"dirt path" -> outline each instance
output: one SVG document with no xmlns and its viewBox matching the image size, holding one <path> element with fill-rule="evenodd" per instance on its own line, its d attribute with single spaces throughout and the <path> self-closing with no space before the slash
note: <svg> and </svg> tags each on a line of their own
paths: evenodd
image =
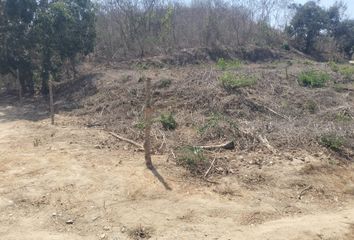
<svg viewBox="0 0 354 240">
<path fill-rule="evenodd" d="M 184 181 L 182 172 L 171 163 L 167 163 L 164 156 L 155 156 L 154 161 L 159 173 L 172 190 L 167 190 L 155 176 L 144 167 L 142 154 L 124 150 L 112 150 L 100 147 L 109 136 L 102 131 L 82 128 L 67 124 L 76 120 L 58 115 L 57 126 L 51 126 L 44 113 L 30 105 L 20 108 L 15 107 L 7 103 L 0 103 L 0 240 L 33 240 L 130 239 L 138 235 L 151 235 L 151 239 L 236 239 L 307 240 L 318 239 L 335 240 L 339 239 L 348 240 L 354 239 L 354 202 L 350 203 L 341 208 L 330 211 L 318 211 L 292 216 L 275 215 L 278 203 L 260 200 L 256 203 L 247 193 L 229 198 L 213 192 L 211 187 L 204 186 L 188 181 Z M 256 218 L 261 213 L 273 212 L 272 216 L 257 224 L 245 224 L 245 216 Z"/>
</svg>

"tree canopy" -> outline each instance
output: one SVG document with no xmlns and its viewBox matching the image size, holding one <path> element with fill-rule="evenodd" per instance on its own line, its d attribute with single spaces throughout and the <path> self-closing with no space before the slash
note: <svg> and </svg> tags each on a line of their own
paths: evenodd
<svg viewBox="0 0 354 240">
<path fill-rule="evenodd" d="M 47 83 L 50 75 L 56 76 L 58 72 L 66 61 L 70 62 L 72 66 L 72 70 L 75 71 L 75 60 L 78 55 L 86 55 L 93 51 L 95 36 L 95 13 L 94 4 L 89 0 L 57 0 L 53 1 L 43 0 L 39 1 L 33 0 L 2 0 L 0 3 L 0 70 L 2 74 L 14 74 L 17 68 L 20 73 L 20 82 L 24 92 L 34 93 L 34 83 L 33 76 L 35 71 L 41 76 L 40 80 L 42 84 L 42 92 L 47 94 L 48 88 Z"/>
<path fill-rule="evenodd" d="M 321 36 L 326 36 L 334 39 L 340 51 L 346 54 L 350 58 L 352 57 L 354 44 L 354 20 L 346 20 L 342 21 L 342 13 L 345 8 L 343 4 L 336 2 L 334 5 L 327 9 L 323 8 L 313 1 L 310 1 L 302 5 L 300 4 L 292 4 L 290 7 L 296 11 L 289 25 L 286 30 L 290 37 L 294 39 L 300 49 L 307 53 L 309 53 L 315 49 L 314 45 Z"/>
</svg>

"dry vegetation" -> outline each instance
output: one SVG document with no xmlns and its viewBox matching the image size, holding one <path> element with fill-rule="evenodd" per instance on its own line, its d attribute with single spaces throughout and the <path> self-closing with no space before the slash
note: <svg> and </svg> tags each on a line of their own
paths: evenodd
<svg viewBox="0 0 354 240">
<path fill-rule="evenodd" d="M 315 62 L 295 56 L 292 60 L 284 59 L 286 52 L 273 54 L 281 57 L 270 61 L 258 62 L 231 60 L 226 64 L 211 62 L 206 58 L 198 65 L 163 65 L 159 67 L 151 63 L 162 63 L 163 59 L 150 59 L 141 61 L 129 68 L 122 66 L 117 69 L 93 67 L 92 72 L 95 76 L 87 82 L 85 87 L 78 91 L 74 90 L 73 101 L 79 108 L 73 112 L 82 116 L 87 116 L 88 126 L 97 126 L 114 131 L 136 141 L 142 142 L 144 125 L 143 116 L 144 84 L 141 80 L 143 76 L 152 77 L 154 86 L 153 99 L 154 112 L 153 139 L 155 152 L 173 155 L 181 151 L 184 147 L 218 144 L 228 141 L 235 141 L 237 151 L 256 151 L 263 149 L 273 153 L 291 150 L 305 150 L 312 153 L 324 150 L 344 160 L 350 160 L 353 156 L 353 110 L 350 104 L 353 100 L 352 87 L 353 82 L 337 72 L 333 72 L 329 64 Z M 299 79 L 305 74 L 312 82 L 318 77 L 321 84 L 313 87 L 302 84 Z M 208 164 L 213 158 L 209 156 L 203 156 Z M 93 96 L 82 97 L 91 92 Z M 310 73 L 316 70 L 319 74 Z M 342 91 L 338 90 L 338 86 L 342 87 Z M 146 68 L 140 68 L 142 63 Z M 322 83 L 321 77 L 326 80 Z"/>
</svg>

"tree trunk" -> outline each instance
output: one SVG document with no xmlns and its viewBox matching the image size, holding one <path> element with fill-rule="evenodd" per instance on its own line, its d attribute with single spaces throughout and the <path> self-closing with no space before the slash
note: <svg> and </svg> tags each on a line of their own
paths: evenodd
<svg viewBox="0 0 354 240">
<path fill-rule="evenodd" d="M 49 78 L 49 84 L 48 82 L 49 88 L 49 99 L 50 111 L 51 119 L 51 123 L 53 126 L 55 122 L 54 121 L 54 109 L 53 92 L 53 81 L 51 75 Z"/>
<path fill-rule="evenodd" d="M 150 140 L 151 126 L 151 117 L 152 113 L 151 104 L 151 79 L 146 77 L 145 82 L 146 82 L 145 89 L 145 138 L 144 146 L 145 152 L 145 160 L 147 168 L 152 169 L 153 167 L 151 157 L 151 144 Z"/>
</svg>

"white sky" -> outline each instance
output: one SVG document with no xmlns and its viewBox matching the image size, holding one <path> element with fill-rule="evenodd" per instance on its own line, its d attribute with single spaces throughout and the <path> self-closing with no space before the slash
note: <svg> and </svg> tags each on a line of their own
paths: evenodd
<svg viewBox="0 0 354 240">
<path fill-rule="evenodd" d="M 346 14 L 349 18 L 354 19 L 354 0 L 342 0 L 342 2 L 343 2 L 347 5 L 347 9 Z M 319 0 L 319 4 L 322 6 L 328 7 L 332 5 L 337 1 L 335 0 Z M 295 2 L 302 3 L 302 4 L 308 1 L 306 0 L 295 0 Z"/>
</svg>

